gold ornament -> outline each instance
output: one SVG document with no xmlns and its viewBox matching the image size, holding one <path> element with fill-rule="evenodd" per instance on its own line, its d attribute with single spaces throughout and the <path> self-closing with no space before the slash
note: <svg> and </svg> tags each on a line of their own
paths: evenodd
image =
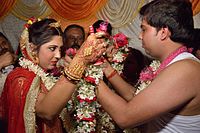
<svg viewBox="0 0 200 133">
<path fill-rule="evenodd" d="M 83 52 L 84 57 L 92 55 L 93 46 L 88 46 L 90 47 L 85 48 Z"/>
<path fill-rule="evenodd" d="M 64 74 L 69 78 L 73 80 L 79 81 L 80 80 L 85 69 L 85 65 L 81 65 L 81 63 L 76 63 L 78 64 L 74 64 L 73 67 L 68 67 L 64 70 Z"/>
<path fill-rule="evenodd" d="M 57 28 L 61 26 L 60 22 L 58 21 L 59 22 L 50 23 L 49 26 L 52 27 Z"/>
</svg>

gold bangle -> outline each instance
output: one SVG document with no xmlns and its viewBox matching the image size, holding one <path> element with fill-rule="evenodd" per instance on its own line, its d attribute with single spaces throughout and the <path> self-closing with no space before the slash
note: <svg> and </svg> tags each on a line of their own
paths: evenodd
<svg viewBox="0 0 200 133">
<path fill-rule="evenodd" d="M 75 85 L 78 83 L 78 80 L 75 80 L 71 78 L 67 75 L 64 73 L 63 72 L 63 76 L 71 83 Z"/>
<path fill-rule="evenodd" d="M 80 80 L 82 77 L 82 75 L 85 69 L 85 67 L 82 63 L 82 65 L 78 64 L 74 64 L 76 65 L 73 65 L 73 67 L 67 67 L 64 71 L 65 75 L 66 75 L 72 79 L 75 80 Z"/>
<path fill-rule="evenodd" d="M 78 80 L 76 81 L 80 80 L 81 77 L 76 76 L 75 78 L 75 75 L 69 72 L 68 69 L 65 69 L 64 72 L 65 75 L 69 78 L 73 80 Z"/>
<path fill-rule="evenodd" d="M 93 47 L 94 46 L 90 46 L 86 48 L 83 50 L 83 53 L 84 57 L 92 55 Z"/>
</svg>

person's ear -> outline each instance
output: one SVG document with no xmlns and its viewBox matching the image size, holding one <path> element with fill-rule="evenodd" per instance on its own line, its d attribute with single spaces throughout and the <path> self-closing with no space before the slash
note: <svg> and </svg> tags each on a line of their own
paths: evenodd
<svg viewBox="0 0 200 133">
<path fill-rule="evenodd" d="M 171 33 L 167 27 L 165 28 L 161 28 L 160 33 L 161 31 L 161 35 L 160 39 L 163 40 L 164 40 L 170 37 Z"/>
<path fill-rule="evenodd" d="M 30 45 L 30 49 L 31 53 L 30 51 L 31 57 L 34 63 L 39 64 L 38 52 L 37 47 L 37 46 L 31 43 Z"/>
<path fill-rule="evenodd" d="M 33 51 L 36 55 L 38 53 L 37 50 L 37 46 L 32 43 L 30 43 L 30 49 L 32 53 Z"/>
</svg>

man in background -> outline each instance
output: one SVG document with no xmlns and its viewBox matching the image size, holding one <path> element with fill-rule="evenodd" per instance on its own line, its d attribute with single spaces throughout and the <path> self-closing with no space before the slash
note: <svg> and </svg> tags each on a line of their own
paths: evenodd
<svg viewBox="0 0 200 133">
<path fill-rule="evenodd" d="M 72 48 L 79 49 L 83 42 L 84 42 L 85 38 L 85 32 L 83 27 L 79 25 L 75 24 L 70 24 L 72 25 L 67 26 L 64 31 L 63 38 L 63 43 L 62 56 L 64 56 L 67 49 Z"/>
</svg>

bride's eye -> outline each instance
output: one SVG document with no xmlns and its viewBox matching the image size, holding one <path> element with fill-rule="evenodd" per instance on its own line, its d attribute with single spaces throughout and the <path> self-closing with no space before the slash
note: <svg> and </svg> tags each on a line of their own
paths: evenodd
<svg viewBox="0 0 200 133">
<path fill-rule="evenodd" d="M 51 51 L 55 51 L 56 47 L 51 47 L 49 48 Z"/>
</svg>

